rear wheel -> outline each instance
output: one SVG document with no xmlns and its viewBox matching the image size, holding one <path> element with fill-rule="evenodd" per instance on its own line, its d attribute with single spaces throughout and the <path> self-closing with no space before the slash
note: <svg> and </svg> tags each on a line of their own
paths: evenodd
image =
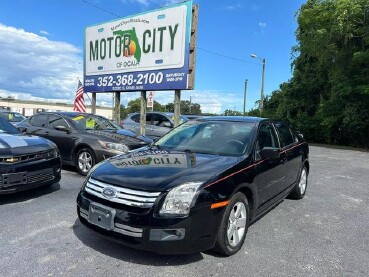
<svg viewBox="0 0 369 277">
<path fill-rule="evenodd" d="M 300 177 L 298 182 L 295 186 L 294 188 L 288 196 L 288 198 L 293 199 L 302 199 L 305 195 L 307 186 L 308 178 L 308 171 L 305 165 L 303 167 L 300 173 Z"/>
<path fill-rule="evenodd" d="M 241 248 L 245 239 L 249 224 L 249 208 L 247 199 L 244 194 L 239 192 L 234 195 L 231 199 L 229 204 L 226 209 L 224 213 L 217 237 L 217 241 L 214 250 L 223 255 L 228 256 L 232 255 L 238 252 Z"/>
<path fill-rule="evenodd" d="M 87 148 L 82 148 L 77 152 L 76 159 L 76 163 L 77 171 L 82 175 L 87 175 L 87 174 L 92 167 L 94 166 L 96 161 L 94 153 L 91 149 Z"/>
</svg>

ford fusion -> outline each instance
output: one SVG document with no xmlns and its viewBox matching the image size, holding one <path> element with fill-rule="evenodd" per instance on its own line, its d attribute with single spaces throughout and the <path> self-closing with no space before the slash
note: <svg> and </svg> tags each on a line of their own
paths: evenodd
<svg viewBox="0 0 369 277">
<path fill-rule="evenodd" d="M 77 210 L 80 221 L 86 226 L 111 239 L 130 247 L 167 254 L 190 253 L 213 249 L 226 256 L 234 254 L 242 247 L 249 225 L 287 196 L 296 199 L 303 198 L 306 191 L 309 168 L 308 147 L 301 134 L 296 134 L 287 124 L 266 119 L 249 117 L 207 117 L 184 123 L 171 131 L 151 146 L 106 160 L 93 168 L 88 175 L 77 198 Z"/>
<path fill-rule="evenodd" d="M 12 125 L 0 117 L 0 194 L 5 194 L 46 185 L 50 185 L 59 181 L 61 177 L 61 162 L 59 153 L 55 144 L 46 139 L 34 136 L 23 135 Z"/>
</svg>

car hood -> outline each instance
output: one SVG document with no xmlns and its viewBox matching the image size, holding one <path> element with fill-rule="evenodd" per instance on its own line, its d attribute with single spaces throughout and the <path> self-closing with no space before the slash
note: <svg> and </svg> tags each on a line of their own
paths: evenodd
<svg viewBox="0 0 369 277">
<path fill-rule="evenodd" d="M 0 134 L 0 155 L 15 155 L 22 154 L 25 152 L 29 153 L 33 152 L 37 152 L 47 150 L 55 147 L 55 145 L 50 141 L 46 139 L 36 136 L 27 135 L 21 134 Z"/>
<path fill-rule="evenodd" d="M 223 171 L 238 162 L 238 157 L 233 157 L 205 154 L 185 152 L 149 149 L 127 154 L 115 156 L 99 164 L 92 172 L 90 176 L 95 179 L 104 182 L 118 186 L 134 189 L 152 191 L 164 191 L 181 184 L 188 182 L 204 182 L 213 176 Z"/>
<path fill-rule="evenodd" d="M 87 130 L 85 131 L 89 134 L 93 134 L 103 139 L 104 137 L 112 139 L 117 140 L 129 146 L 130 145 L 143 145 L 143 146 L 151 143 L 152 141 L 151 139 L 144 137 L 139 136 L 134 133 L 133 134 L 135 135 L 129 134 L 125 133 L 127 132 L 122 132 L 119 130 Z"/>
</svg>

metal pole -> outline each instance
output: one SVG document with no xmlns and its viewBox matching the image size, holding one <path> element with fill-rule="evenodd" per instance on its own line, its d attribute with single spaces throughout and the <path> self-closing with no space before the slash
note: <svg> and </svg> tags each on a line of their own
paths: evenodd
<svg viewBox="0 0 369 277">
<path fill-rule="evenodd" d="M 247 115 L 246 114 L 246 99 L 247 85 L 248 79 L 245 79 L 244 94 L 244 99 L 243 112 L 243 116 Z"/>
<path fill-rule="evenodd" d="M 181 91 L 179 90 L 175 90 L 175 94 L 174 107 L 174 127 L 178 126 L 180 122 L 179 123 L 180 111 L 180 99 Z"/>
<path fill-rule="evenodd" d="M 190 94 L 190 98 L 189 109 L 189 114 L 191 114 L 191 99 L 192 101 L 191 97 L 192 97 Z"/>
<path fill-rule="evenodd" d="M 92 114 L 96 114 L 96 92 L 92 92 L 91 107 L 91 112 Z"/>
<path fill-rule="evenodd" d="M 115 115 L 115 116 L 113 120 L 118 124 L 120 123 L 120 92 L 115 92 L 114 95 L 114 104 L 115 104 L 114 108 L 115 112 L 114 111 Z"/>
<path fill-rule="evenodd" d="M 146 91 L 141 91 L 141 106 L 140 123 L 140 133 L 141 135 L 145 135 L 146 117 L 146 112 L 147 102 L 146 95 Z"/>
<path fill-rule="evenodd" d="M 262 60 L 262 76 L 261 93 L 260 108 L 260 112 L 263 112 L 264 104 L 264 81 L 265 69 L 265 65 L 266 61 L 264 57 Z"/>
</svg>

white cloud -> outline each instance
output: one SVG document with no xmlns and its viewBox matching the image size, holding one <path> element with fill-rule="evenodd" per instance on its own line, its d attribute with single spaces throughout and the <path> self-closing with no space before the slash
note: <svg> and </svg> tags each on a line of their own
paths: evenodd
<svg viewBox="0 0 369 277">
<path fill-rule="evenodd" d="M 266 28 L 267 24 L 268 23 L 263 22 L 259 22 L 259 27 L 262 28 Z"/>
<path fill-rule="evenodd" d="M 130 3 L 137 3 L 145 7 L 147 7 L 151 4 L 157 6 L 166 6 L 176 4 L 184 1 L 182 0 L 121 0 L 121 2 L 123 2 L 125 4 L 129 2 Z"/>
<path fill-rule="evenodd" d="M 46 31 L 42 30 L 41 29 L 40 34 L 48 36 L 51 34 Z"/>
<path fill-rule="evenodd" d="M 219 10 L 233 11 L 236 10 L 241 9 L 243 6 L 240 4 L 236 4 L 234 5 L 230 5 L 219 8 Z"/>
<path fill-rule="evenodd" d="M 0 56 L 0 89 L 18 95 L 22 95 L 50 99 L 64 99 L 73 101 L 77 85 L 77 77 L 82 79 L 83 69 L 83 64 L 81 55 L 82 51 L 69 43 L 49 40 L 45 37 L 20 29 L 0 24 L 0 45 L 2 45 L 2 53 Z"/>
</svg>

